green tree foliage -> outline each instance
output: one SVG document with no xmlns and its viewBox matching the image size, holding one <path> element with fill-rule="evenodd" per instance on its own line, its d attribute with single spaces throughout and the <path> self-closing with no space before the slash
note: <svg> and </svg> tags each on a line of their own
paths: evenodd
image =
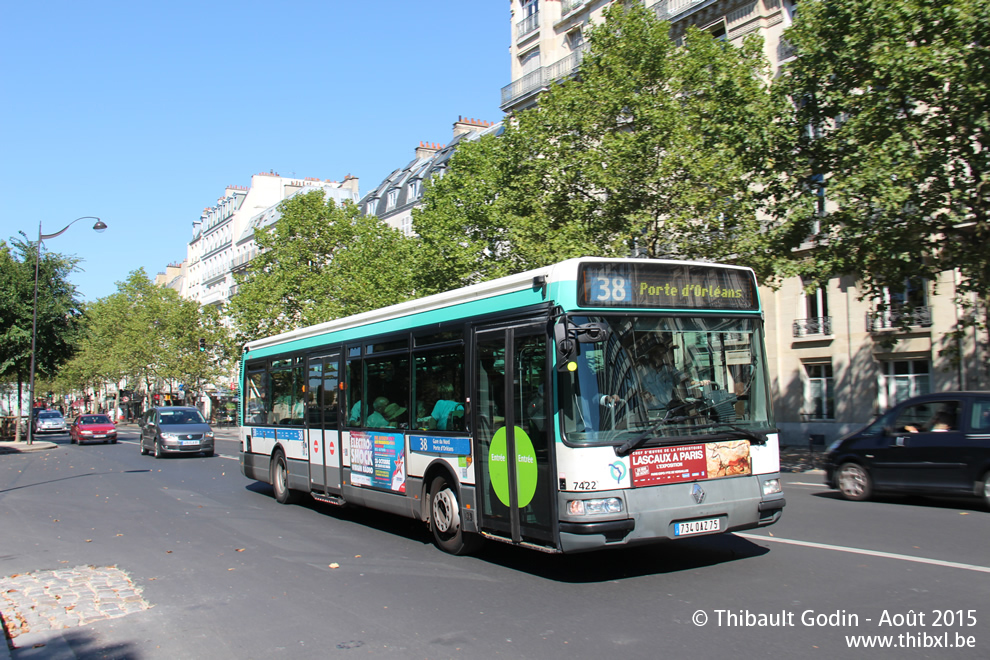
<svg viewBox="0 0 990 660">
<path fill-rule="evenodd" d="M 191 390 L 200 379 L 208 380 L 225 373 L 233 354 L 228 330 L 221 324 L 218 310 L 213 307 L 199 307 L 198 303 L 181 298 L 175 290 L 154 285 L 142 268 L 130 273 L 126 281 L 117 283 L 118 291 L 95 302 L 87 309 L 86 331 L 80 343 L 78 354 L 65 369 L 64 379 L 76 386 L 97 386 L 131 379 L 144 382 L 150 392 L 157 381 L 176 380 L 187 384 Z M 199 338 L 205 339 L 210 350 L 204 353 L 199 350 Z"/>
<path fill-rule="evenodd" d="M 794 25 L 786 34 L 798 56 L 787 64 L 777 86 L 781 94 L 793 100 L 796 109 L 787 123 L 788 135 L 775 161 L 782 175 L 772 191 L 778 203 L 776 214 L 790 235 L 811 238 L 815 246 L 794 264 L 793 272 L 818 282 L 843 273 L 860 276 L 866 295 L 877 296 L 883 287 L 901 289 L 957 267 L 964 277 L 962 286 L 985 299 L 990 287 L 990 226 L 987 219 L 990 208 L 990 105 L 987 94 L 990 64 L 990 0 L 831 0 L 803 3 Z"/>
<path fill-rule="evenodd" d="M 241 341 L 267 336 L 400 302 L 412 297 L 413 241 L 373 217 L 362 216 L 355 204 L 338 205 L 319 190 L 285 199 L 279 206 L 280 219 L 271 225 L 255 230 L 255 240 L 262 251 L 250 264 L 247 274 L 238 277 L 238 291 L 225 308 Z"/>
<path fill-rule="evenodd" d="M 778 113 L 768 86 L 768 70 L 759 37 L 748 38 L 741 49 L 715 39 L 707 32 L 689 29 L 682 48 L 670 40 L 669 26 L 639 4 L 615 3 L 606 13 L 605 22 L 589 31 L 590 52 L 584 57 L 578 78 L 557 84 L 540 97 L 539 105 L 508 120 L 502 136 L 461 145 L 446 175 L 428 187 L 423 208 L 414 215 L 414 226 L 423 241 L 423 288 L 434 291 L 575 256 L 641 254 L 658 257 L 726 259 L 749 263 L 763 272 L 773 271 L 772 257 L 763 250 L 767 226 L 760 220 L 761 186 Z"/>
<path fill-rule="evenodd" d="M 38 268 L 38 288 L 36 354 L 36 373 L 52 378 L 72 355 L 79 335 L 83 306 L 68 278 L 79 262 L 76 258 L 42 250 Z M 0 375 L 9 379 L 25 382 L 29 380 L 34 287 L 37 243 L 14 241 L 11 246 L 0 241 Z"/>
</svg>

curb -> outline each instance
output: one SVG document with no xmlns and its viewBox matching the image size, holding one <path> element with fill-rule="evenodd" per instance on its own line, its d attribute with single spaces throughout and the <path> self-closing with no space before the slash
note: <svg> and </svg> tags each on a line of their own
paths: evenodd
<svg viewBox="0 0 990 660">
<path fill-rule="evenodd" d="M 29 445 L 25 442 L 7 441 L 0 441 L 0 454 L 12 454 L 42 451 L 53 449 L 59 446 L 57 443 L 45 441 L 40 442 L 36 441 Z"/>
</svg>

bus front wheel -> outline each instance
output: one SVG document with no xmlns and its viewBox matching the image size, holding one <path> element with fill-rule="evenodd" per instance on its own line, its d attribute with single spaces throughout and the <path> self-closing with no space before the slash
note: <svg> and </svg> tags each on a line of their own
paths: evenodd
<svg viewBox="0 0 990 660">
<path fill-rule="evenodd" d="M 431 484 L 430 495 L 430 525 L 436 545 L 442 550 L 453 555 L 461 555 L 468 554 L 477 548 L 480 540 L 476 535 L 464 532 L 461 523 L 459 502 L 454 488 L 448 481 L 447 477 L 441 475 L 436 477 Z"/>
</svg>

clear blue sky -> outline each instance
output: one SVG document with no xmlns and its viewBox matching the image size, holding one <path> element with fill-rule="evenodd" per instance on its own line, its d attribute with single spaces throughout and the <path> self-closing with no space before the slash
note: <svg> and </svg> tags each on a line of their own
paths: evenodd
<svg viewBox="0 0 990 660">
<path fill-rule="evenodd" d="M 509 83 L 510 5 L 504 0 L 364 0 L 360 2 L 188 0 L 155 3 L 63 0 L 41 3 L 0 1 L 0 241 L 23 232 L 36 240 L 40 221 L 44 233 L 53 233 L 80 216 L 99 216 L 110 228 L 101 235 L 91 229 L 93 221 L 79 221 L 63 235 L 46 242 L 48 250 L 79 256 L 82 270 L 71 277 L 84 301 L 111 295 L 130 272 L 142 267 L 151 276 L 185 257 L 193 221 L 231 185 L 249 185 L 251 174 L 273 170 L 283 175 L 338 180 L 349 174 L 359 177 L 362 194 L 378 185 L 391 171 L 408 164 L 419 141 L 448 143 L 457 116 L 499 121 L 500 88 Z"/>
</svg>

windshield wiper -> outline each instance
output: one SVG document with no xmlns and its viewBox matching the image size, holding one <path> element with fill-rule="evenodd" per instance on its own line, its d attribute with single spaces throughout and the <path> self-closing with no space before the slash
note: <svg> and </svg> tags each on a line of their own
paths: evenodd
<svg viewBox="0 0 990 660">
<path fill-rule="evenodd" d="M 686 421 L 691 418 L 688 416 L 670 416 L 674 412 L 695 404 L 692 402 L 687 402 L 669 409 L 663 418 L 643 433 L 629 440 L 615 449 L 616 455 L 620 457 L 624 457 L 641 446 L 652 437 L 665 425 L 678 423 Z"/>
<path fill-rule="evenodd" d="M 743 438 L 750 440 L 754 444 L 762 445 L 767 443 L 767 438 L 765 434 L 761 435 L 749 430 L 732 424 L 723 423 L 711 425 L 716 429 L 721 428 L 728 429 L 738 434 Z"/>
</svg>

